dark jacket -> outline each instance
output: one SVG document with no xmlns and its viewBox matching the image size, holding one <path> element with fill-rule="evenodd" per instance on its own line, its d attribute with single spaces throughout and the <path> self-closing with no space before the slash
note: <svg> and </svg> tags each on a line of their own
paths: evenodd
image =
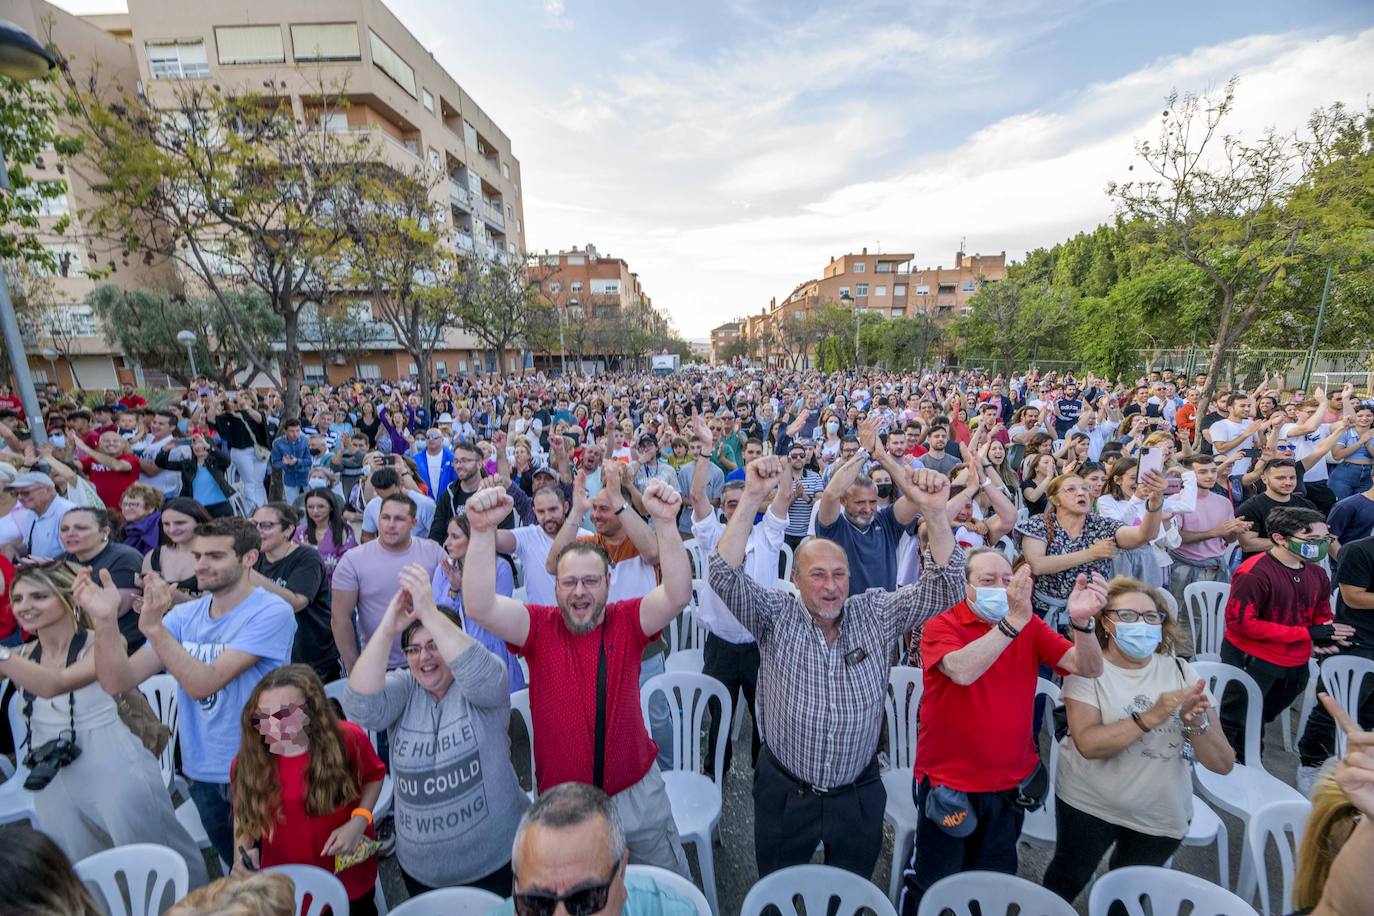
<svg viewBox="0 0 1374 916">
<path fill-rule="evenodd" d="M 200 466 L 193 455 L 184 459 L 171 459 L 171 451 L 160 451 L 155 457 L 155 463 L 160 468 L 179 471 L 182 477 L 182 493 L 188 495 L 193 494 L 193 482 Z M 233 498 L 234 490 L 227 480 L 226 473 L 230 465 L 230 459 L 224 452 L 214 449 L 207 454 L 205 465 L 226 499 Z"/>
</svg>

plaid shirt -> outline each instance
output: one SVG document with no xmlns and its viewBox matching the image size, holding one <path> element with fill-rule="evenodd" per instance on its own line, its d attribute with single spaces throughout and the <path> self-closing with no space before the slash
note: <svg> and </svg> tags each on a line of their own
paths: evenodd
<svg viewBox="0 0 1374 916">
<path fill-rule="evenodd" d="M 798 598 L 786 591 L 767 589 L 713 553 L 709 562 L 709 585 L 760 645 L 757 704 L 760 731 L 769 749 L 786 770 L 804 782 L 827 789 L 852 783 L 875 756 L 889 680 L 889 661 L 893 645 L 907 631 L 953 606 L 965 597 L 964 552 L 957 546 L 946 567 L 936 565 L 927 550 L 918 583 L 890 592 L 874 588 L 844 601 L 837 640 L 831 645 Z"/>
</svg>

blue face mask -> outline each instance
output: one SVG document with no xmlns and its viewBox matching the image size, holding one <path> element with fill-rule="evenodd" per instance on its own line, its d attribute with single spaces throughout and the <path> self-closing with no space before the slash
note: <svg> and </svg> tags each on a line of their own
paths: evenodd
<svg viewBox="0 0 1374 916">
<path fill-rule="evenodd" d="M 1149 658 L 1156 650 L 1160 643 L 1162 631 L 1161 625 L 1142 622 L 1129 623 L 1117 622 L 1115 626 L 1115 639 L 1122 652 L 1133 659 L 1141 660 Z"/>
<path fill-rule="evenodd" d="M 976 597 L 972 606 L 979 617 L 992 624 L 997 624 L 1008 615 L 1008 601 L 1006 588 L 1000 587 L 981 587 L 976 587 Z"/>
</svg>

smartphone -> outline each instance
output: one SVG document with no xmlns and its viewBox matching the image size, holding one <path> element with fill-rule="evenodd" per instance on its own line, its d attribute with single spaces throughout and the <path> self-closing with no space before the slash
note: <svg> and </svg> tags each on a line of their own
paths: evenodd
<svg viewBox="0 0 1374 916">
<path fill-rule="evenodd" d="M 1171 476 L 1166 480 L 1166 486 L 1164 490 L 1164 495 L 1175 495 L 1182 491 L 1183 487 L 1183 480 L 1177 477 Z"/>
<path fill-rule="evenodd" d="M 1137 478 L 1139 480 L 1143 479 L 1151 471 L 1162 474 L 1163 470 L 1163 449 L 1156 447 L 1141 449 Z"/>
<path fill-rule="evenodd" d="M 1258 448 L 1248 448 L 1241 451 L 1241 456 L 1247 458 L 1252 459 L 1260 457 L 1262 453 L 1262 449 Z"/>
</svg>

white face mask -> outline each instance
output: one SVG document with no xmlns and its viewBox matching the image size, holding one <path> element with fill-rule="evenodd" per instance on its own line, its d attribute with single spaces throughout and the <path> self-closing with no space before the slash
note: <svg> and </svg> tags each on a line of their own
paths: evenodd
<svg viewBox="0 0 1374 916">
<path fill-rule="evenodd" d="M 308 480 L 308 488 L 312 489 L 325 487 L 329 484 L 324 478 L 313 477 Z"/>
</svg>

